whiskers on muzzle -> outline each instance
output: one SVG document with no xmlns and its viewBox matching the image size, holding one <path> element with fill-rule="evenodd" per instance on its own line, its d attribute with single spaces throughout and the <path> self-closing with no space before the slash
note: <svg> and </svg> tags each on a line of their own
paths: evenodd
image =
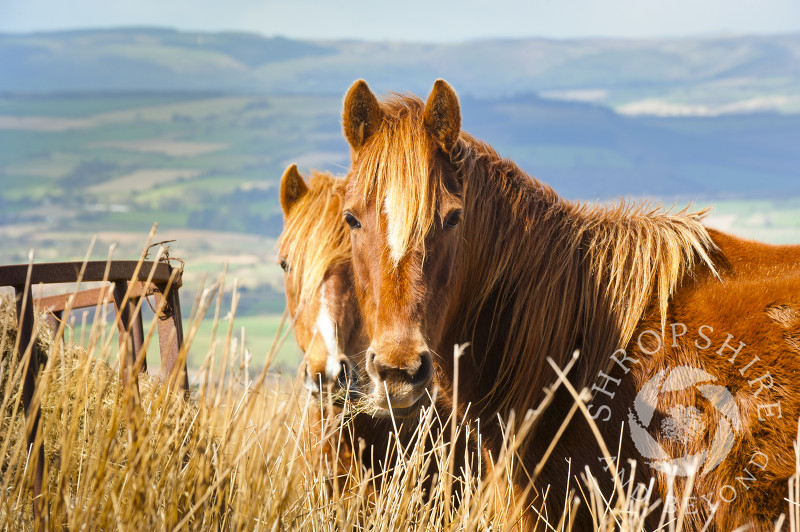
<svg viewBox="0 0 800 532">
<path fill-rule="evenodd" d="M 328 363 L 324 372 L 318 372 L 313 375 L 307 370 L 304 384 L 307 389 L 321 401 L 331 402 L 336 406 L 343 406 L 347 403 L 359 401 L 366 395 L 362 390 L 360 385 L 362 380 L 356 368 L 346 358 L 336 359 L 336 364 Z"/>
</svg>

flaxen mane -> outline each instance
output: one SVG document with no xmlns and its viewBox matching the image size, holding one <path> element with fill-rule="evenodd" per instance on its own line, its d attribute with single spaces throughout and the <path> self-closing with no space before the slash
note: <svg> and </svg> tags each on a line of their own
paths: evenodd
<svg viewBox="0 0 800 532">
<path fill-rule="evenodd" d="M 308 191 L 297 201 L 286 221 L 284 230 L 278 243 L 280 256 L 286 261 L 293 274 L 292 285 L 288 288 L 298 295 L 298 300 L 301 305 L 315 297 L 327 271 L 335 265 L 350 262 L 352 255 L 349 235 L 342 221 L 342 207 L 345 181 L 326 173 L 314 172 L 308 182 Z"/>
<path fill-rule="evenodd" d="M 476 307 L 461 309 L 468 316 L 479 316 L 485 304 L 494 299 L 493 315 L 503 314 L 511 321 L 502 328 L 513 333 L 497 340 L 504 341 L 503 356 L 493 392 L 502 393 L 500 409 L 515 408 L 518 413 L 534 407 L 541 393 L 542 378 L 552 375 L 545 361 L 548 355 L 563 367 L 575 347 L 581 349 L 581 371 L 576 380 L 585 386 L 608 361 L 609 354 L 626 346 L 649 305 L 657 305 L 664 327 L 668 301 L 679 281 L 700 261 L 713 270 L 708 252 L 715 247 L 700 220 L 703 213 L 669 213 L 657 208 L 621 204 L 615 207 L 588 206 L 562 200 L 552 189 L 527 175 L 510 161 L 501 159 L 491 148 L 462 134 L 456 158 L 464 183 L 466 241 L 486 243 L 469 247 L 462 263 L 466 266 L 460 301 L 477 301 Z M 494 220 L 491 225 L 477 221 Z"/>
<path fill-rule="evenodd" d="M 669 298 L 683 277 L 700 264 L 714 271 L 709 255 L 714 245 L 701 222 L 704 212 L 671 212 L 658 208 L 621 204 L 615 207 L 589 206 L 562 200 L 551 188 L 529 176 L 510 161 L 501 158 L 492 148 L 462 132 L 450 158 L 463 181 L 465 250 L 460 260 L 462 270 L 457 300 L 469 305 L 455 309 L 448 317 L 447 339 L 460 342 L 473 337 L 477 328 L 489 328 L 488 340 L 474 344 L 494 353 L 501 353 L 493 388 L 479 407 L 485 414 L 525 412 L 540 400 L 542 388 L 553 379 L 545 358 L 550 356 L 563 366 L 577 347 L 582 353 L 575 381 L 584 386 L 608 363 L 608 355 L 627 345 L 638 323 L 653 304 L 664 324 Z M 364 204 L 373 192 L 392 206 L 375 205 L 386 214 L 391 240 L 396 246 L 395 262 L 421 242 L 437 219 L 436 206 L 448 191 L 433 158 L 437 150 L 423 130 L 424 103 L 415 96 L 395 96 L 381 103 L 384 121 L 359 151 L 359 164 L 350 177 Z"/>
</svg>

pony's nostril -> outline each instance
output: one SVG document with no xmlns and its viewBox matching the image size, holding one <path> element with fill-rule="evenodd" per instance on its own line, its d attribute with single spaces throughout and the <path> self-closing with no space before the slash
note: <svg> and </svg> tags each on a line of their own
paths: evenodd
<svg viewBox="0 0 800 532">
<path fill-rule="evenodd" d="M 425 351 L 419 354 L 419 366 L 411 376 L 411 385 L 418 386 L 426 384 L 431 379 L 433 372 L 432 358 L 429 351 Z"/>
<path fill-rule="evenodd" d="M 373 350 L 368 350 L 367 355 L 367 372 L 373 380 L 380 382 L 390 380 L 397 384 L 404 383 L 416 387 L 424 386 L 428 384 L 433 374 L 433 367 L 431 353 L 427 350 L 423 351 L 416 356 L 413 363 L 410 362 L 401 366 L 390 364 L 386 364 Z"/>
<path fill-rule="evenodd" d="M 353 371 L 352 366 L 348 360 L 345 359 L 340 362 L 340 370 L 337 377 L 337 381 L 339 386 L 343 389 L 347 389 L 353 386 L 357 380 L 356 372 Z"/>
<path fill-rule="evenodd" d="M 381 371 L 381 367 L 377 360 L 376 361 L 377 354 L 372 348 L 368 348 L 366 355 L 366 366 L 367 372 L 372 378 L 376 378 L 381 381 L 383 378 Z"/>
</svg>

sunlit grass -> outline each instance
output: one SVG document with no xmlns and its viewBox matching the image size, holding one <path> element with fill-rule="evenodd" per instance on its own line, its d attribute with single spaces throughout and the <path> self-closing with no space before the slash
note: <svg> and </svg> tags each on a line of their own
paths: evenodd
<svg viewBox="0 0 800 532">
<path fill-rule="evenodd" d="M 342 434 L 350 430 L 346 416 L 328 415 L 319 424 L 312 413 L 327 409 L 302 389 L 302 379 L 278 375 L 269 368 L 257 372 L 266 360 L 276 360 L 275 351 L 249 359 L 247 328 L 259 325 L 236 319 L 236 287 L 220 278 L 192 299 L 185 295 L 185 305 L 192 308 L 191 318 L 184 323 L 187 341 L 206 356 L 193 379 L 189 397 L 169 383 L 147 375 L 140 375 L 138 405 L 130 412 L 131 388 L 123 389 L 116 368 L 118 343 L 102 319 L 84 333 L 85 346 L 55 340 L 39 318 L 38 341 L 47 359 L 38 379 L 43 417 L 41 435 L 46 454 L 45 485 L 42 503 L 47 510 L 45 529 L 136 530 L 528 530 L 569 530 L 576 502 L 568 499 L 562 515 L 523 526 L 521 496 L 507 480 L 516 463 L 516 448 L 541 414 L 530 413 L 517 423 L 518 434 L 508 434 L 501 453 L 487 467 L 483 479 L 475 470 L 450 473 L 455 459 L 452 448 L 435 427 L 452 423 L 425 409 L 415 421 L 414 435 L 385 454 L 380 471 L 368 471 L 357 462 L 342 476 L 336 476 L 336 451 Z M 0 454 L 3 463 L 0 472 L 0 528 L 8 530 L 33 530 L 31 486 L 35 458 L 28 456 L 20 395 L 21 370 L 14 354 L 16 319 L 13 301 L 0 298 Z M 573 485 L 593 501 L 596 530 L 645 531 L 643 517 L 652 510 L 663 515 L 664 530 L 677 530 L 675 508 L 667 512 L 652 493 L 649 498 L 630 490 L 607 502 L 589 479 Z M 291 331 L 285 331 L 275 345 L 294 344 Z M 232 307 L 222 306 L 224 291 L 231 292 Z M 454 424 L 455 433 L 474 430 L 468 425 Z M 241 324 L 246 322 L 244 348 L 241 339 Z M 210 319 L 213 332 L 204 330 Z"/>
</svg>

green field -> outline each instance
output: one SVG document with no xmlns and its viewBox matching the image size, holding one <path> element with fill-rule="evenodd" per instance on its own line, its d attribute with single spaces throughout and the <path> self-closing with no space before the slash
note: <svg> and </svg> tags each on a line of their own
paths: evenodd
<svg viewBox="0 0 800 532">
<path fill-rule="evenodd" d="M 262 366 L 272 343 L 283 310 L 282 273 L 276 264 L 275 239 L 282 226 L 275 185 L 288 161 L 302 157 L 306 151 L 329 150 L 333 133 L 326 137 L 319 117 L 325 101 L 284 97 L 175 94 L 121 95 L 65 95 L 46 97 L 0 96 L 0 116 L 16 117 L 17 123 L 0 125 L 0 231 L 5 245 L 0 250 L 0 264 L 27 262 L 28 250 L 34 249 L 37 262 L 83 259 L 93 237 L 98 237 L 91 258 L 106 259 L 111 244 L 116 244 L 115 258 L 137 258 L 153 223 L 160 224 L 155 241 L 172 240 L 169 252 L 187 262 L 182 293 L 186 324 L 194 295 L 227 268 L 228 288 L 237 278 L 241 297 L 236 325 L 237 339 L 242 326 L 247 327 L 246 347 L 252 355 L 252 367 Z M 294 369 L 301 358 L 291 335 L 277 356 L 277 367 Z M 194 346 L 210 346 L 210 321 L 203 321 Z M 208 349 L 191 349 L 190 367 L 199 367 Z M 150 347 L 150 365 L 157 363 L 158 350 Z"/>
<path fill-rule="evenodd" d="M 239 317 L 235 318 L 232 333 L 232 340 L 237 346 L 241 346 L 242 334 L 244 334 L 244 345 L 251 355 L 250 367 L 259 370 L 263 367 L 277 334 L 282 315 L 269 314 Z M 281 346 L 277 351 L 274 359 L 273 368 L 285 371 L 292 377 L 302 358 L 302 354 L 297 346 L 291 331 Z M 207 353 L 203 353 L 211 344 L 213 319 L 205 319 L 202 323 L 194 339 L 193 345 L 203 347 L 198 350 L 192 350 L 192 357 L 189 362 L 191 367 L 199 367 Z M 218 353 L 223 352 L 227 329 L 231 320 L 227 319 L 220 322 L 215 337 Z"/>
<path fill-rule="evenodd" d="M 260 371 L 269 358 L 272 370 L 287 372 L 288 376 L 293 376 L 302 359 L 302 354 L 294 340 L 293 332 L 288 330 L 292 320 L 287 321 L 279 332 L 279 328 L 283 315 L 278 313 L 235 316 L 232 325 L 229 310 L 223 307 L 215 331 L 214 308 L 212 308 L 193 333 L 194 322 L 189 320 L 188 311 L 184 318 L 184 334 L 187 339 L 193 334 L 187 365 L 192 371 L 200 368 L 207 356 L 211 356 L 215 364 L 219 365 L 227 348 L 228 363 L 234 363 L 237 369 L 242 353 L 242 344 L 249 355 L 249 367 L 251 375 Z M 95 316 L 95 309 L 75 310 L 65 330 L 65 339 L 86 347 L 91 346 L 91 334 L 99 334 L 93 331 L 92 323 Z M 113 325 L 112 309 L 107 307 L 106 323 L 99 333 L 101 337 L 95 345 L 101 346 L 107 343 L 112 347 L 118 344 L 118 335 Z M 160 365 L 157 329 L 154 329 L 154 335 L 147 351 L 147 362 L 151 372 Z M 153 325 L 152 314 L 145 305 L 143 312 L 145 336 Z M 275 350 L 273 357 L 269 357 L 274 346 Z M 190 301 L 184 297 L 185 304 Z M 231 336 L 228 343 L 229 328 Z M 117 361 L 109 360 L 111 364 Z"/>
</svg>

